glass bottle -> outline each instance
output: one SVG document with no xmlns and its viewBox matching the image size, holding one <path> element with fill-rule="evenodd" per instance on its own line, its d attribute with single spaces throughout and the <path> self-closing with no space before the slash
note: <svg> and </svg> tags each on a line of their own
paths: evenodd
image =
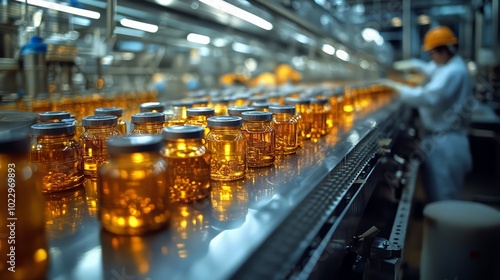
<svg viewBox="0 0 500 280">
<path fill-rule="evenodd" d="M 162 128 L 164 127 L 165 119 L 165 115 L 161 113 L 157 112 L 144 112 L 142 113 L 137 113 L 132 115 L 132 123 L 134 126 L 133 131 L 132 129 L 131 134 L 161 134 Z"/>
<path fill-rule="evenodd" d="M 320 137 L 326 135 L 328 130 L 327 129 L 327 118 L 330 113 L 325 108 L 326 105 L 329 105 L 329 101 L 328 98 L 312 98 L 310 107 L 311 109 L 312 122 L 311 135 L 311 139 L 316 142 Z"/>
<path fill-rule="evenodd" d="M 246 140 L 244 135 L 241 130 L 242 122 L 242 118 L 233 116 L 216 116 L 208 119 L 208 124 L 210 131 L 206 138 L 206 144 L 208 149 L 212 156 L 211 163 L 211 179 L 225 181 L 241 179 L 245 176 L 246 168 Z"/>
<path fill-rule="evenodd" d="M 139 105 L 139 108 L 140 112 L 158 112 L 163 113 L 165 109 L 165 105 L 164 103 L 156 102 L 147 102 Z"/>
<path fill-rule="evenodd" d="M 234 106 L 228 108 L 228 115 L 231 116 L 236 116 L 241 117 L 243 112 L 255 111 L 256 110 L 252 107 L 244 106 Z"/>
<path fill-rule="evenodd" d="M 0 229 L 0 246 L 1 250 L 0 259 L 0 279 L 11 279 L 15 280 L 32 279 L 45 279 L 48 265 L 48 253 L 44 228 L 43 196 L 40 190 L 34 187 L 39 179 L 34 167 L 29 163 L 30 147 L 30 137 L 26 134 L 0 133 L 0 197 L 2 204 L 0 211 L 0 217 L 2 225 Z"/>
<path fill-rule="evenodd" d="M 276 153 L 280 155 L 285 155 L 292 154 L 296 153 L 298 146 L 298 129 L 297 120 L 295 117 L 295 106 L 270 106 L 269 110 L 273 115 L 273 119 L 271 124 L 275 130 L 276 136 Z"/>
<path fill-rule="evenodd" d="M 248 167 L 261 167 L 268 166 L 274 163 L 275 159 L 275 131 L 271 124 L 273 117 L 272 113 L 269 112 L 253 111 L 243 112 L 242 115 L 243 121 L 242 130 L 245 135 L 247 142 L 247 149 L 246 158 Z"/>
<path fill-rule="evenodd" d="M 103 107 L 99 108 L 94 109 L 94 115 L 110 115 L 115 116 L 118 118 L 117 122 L 117 130 L 122 134 L 127 134 L 127 126 L 126 122 L 122 119 L 123 114 L 123 110 L 122 108 L 114 107 Z"/>
<path fill-rule="evenodd" d="M 212 107 L 213 107 L 215 112 L 215 116 L 224 116 L 228 115 L 228 108 L 230 99 L 228 98 L 223 97 L 220 97 L 216 98 L 212 98 Z"/>
<path fill-rule="evenodd" d="M 295 118 L 297 119 L 298 127 L 298 132 L 299 136 L 298 141 L 298 146 L 303 146 L 303 141 L 311 138 L 312 120 L 310 105 L 310 99 L 302 98 L 298 98 L 289 97 L 285 98 L 285 105 L 291 105 L 295 106 L 296 110 Z"/>
<path fill-rule="evenodd" d="M 38 165 L 38 171 L 41 177 L 41 188 L 42 192 L 52 192 L 66 190 L 76 187 L 83 182 L 84 177 L 83 168 L 83 162 L 81 145 L 74 139 L 76 128 L 75 124 L 61 123 L 39 123 L 31 126 L 30 133 L 35 140 L 32 146 L 30 156 L 30 160 Z"/>
<path fill-rule="evenodd" d="M 209 100 L 206 98 L 199 98 L 191 100 L 192 106 L 192 108 L 201 107 L 207 107 L 209 104 Z"/>
<path fill-rule="evenodd" d="M 248 103 L 250 107 L 254 107 L 253 104 L 258 103 L 265 103 L 267 102 L 267 98 L 264 96 L 250 96 L 252 97 L 248 98 Z"/>
<path fill-rule="evenodd" d="M 89 176 L 96 177 L 98 167 L 107 162 L 109 155 L 106 143 L 107 138 L 114 136 L 121 135 L 117 128 L 117 117 L 115 116 L 103 115 L 105 116 L 87 116 L 82 119 L 82 123 L 85 130 L 81 135 L 79 140 L 82 147 L 84 166 L 84 173 Z"/>
<path fill-rule="evenodd" d="M 187 110 L 187 114 L 188 118 L 185 124 L 186 125 L 193 125 L 202 126 L 204 129 L 204 135 L 207 136 L 210 130 L 208 127 L 208 118 L 214 116 L 216 111 L 212 108 L 202 107 L 196 107 L 194 108 L 188 108 Z"/>
<path fill-rule="evenodd" d="M 252 107 L 257 111 L 261 111 L 268 112 L 269 110 L 268 111 L 269 106 L 271 106 L 273 105 L 269 102 L 256 102 L 252 104 Z"/>
<path fill-rule="evenodd" d="M 172 101 L 171 103 L 167 105 L 172 112 L 173 112 L 169 119 L 166 120 L 166 126 L 179 125 L 184 125 L 187 119 L 187 114 L 186 109 L 191 108 L 193 104 L 192 101 Z"/>
<path fill-rule="evenodd" d="M 167 183 L 170 187 L 171 201 L 176 202 L 187 203 L 203 199 L 210 194 L 210 155 L 203 144 L 204 130 L 202 126 L 171 126 L 163 129 L 162 133 L 164 142 L 164 146 L 160 153 L 169 166 L 167 173 Z"/>
<path fill-rule="evenodd" d="M 70 112 L 64 111 L 49 111 L 45 112 L 39 113 L 39 123 L 44 123 L 59 122 L 63 119 L 67 119 L 71 117 L 71 116 Z"/>
<path fill-rule="evenodd" d="M 168 224 L 170 218 L 169 201 L 169 188 L 166 182 L 167 174 L 167 164 L 161 157 L 159 152 L 162 146 L 162 137 L 158 135 L 128 135 L 121 137 L 110 137 L 106 142 L 110 156 L 109 161 L 100 167 L 98 178 L 100 189 L 100 197 L 99 218 L 104 229 L 115 234 L 138 235 L 157 230 L 162 228 Z"/>
</svg>

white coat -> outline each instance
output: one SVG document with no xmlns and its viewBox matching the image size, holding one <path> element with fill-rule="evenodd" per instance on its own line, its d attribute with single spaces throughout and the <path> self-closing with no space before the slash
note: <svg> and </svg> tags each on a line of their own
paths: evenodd
<svg viewBox="0 0 500 280">
<path fill-rule="evenodd" d="M 399 88 L 400 97 L 403 102 L 417 108 L 424 131 L 419 151 L 422 162 L 421 169 L 423 177 L 423 186 L 428 202 L 450 199 L 459 199 L 466 175 L 472 168 L 472 161 L 466 129 L 474 104 L 472 93 L 472 82 L 465 63 L 459 55 L 454 55 L 445 65 L 437 65 L 433 62 L 428 63 L 417 60 L 412 61 L 414 66 L 430 78 L 424 86 L 416 87 L 403 86 Z"/>
</svg>

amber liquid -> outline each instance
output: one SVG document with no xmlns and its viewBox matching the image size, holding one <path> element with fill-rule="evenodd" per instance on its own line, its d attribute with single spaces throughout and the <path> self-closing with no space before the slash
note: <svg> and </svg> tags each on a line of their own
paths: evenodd
<svg viewBox="0 0 500 280">
<path fill-rule="evenodd" d="M 117 130 L 122 134 L 127 134 L 127 125 L 125 121 L 124 121 L 120 118 L 118 118 Z"/>
<path fill-rule="evenodd" d="M 167 183 L 170 187 L 170 197 L 172 202 L 178 202 L 187 203 L 202 199 L 206 197 L 210 194 L 210 154 L 205 152 L 205 149 L 202 145 L 200 139 L 199 147 L 194 146 L 192 149 L 187 149 L 181 150 L 171 147 L 177 145 L 174 143 L 167 145 L 167 149 L 166 154 L 163 155 L 168 165 L 167 174 Z"/>
<path fill-rule="evenodd" d="M 133 130 L 132 130 L 131 134 L 138 134 L 153 135 L 157 135 L 162 133 L 163 126 L 163 122 L 159 123 L 136 123 Z"/>
<path fill-rule="evenodd" d="M 102 166 L 99 174 L 100 196 L 100 204 L 99 215 L 101 223 L 104 229 L 117 234 L 140 234 L 160 229 L 166 225 L 170 218 L 168 193 L 168 189 L 165 178 L 167 165 L 163 160 L 154 162 L 152 160 L 158 156 L 146 153 L 134 153 L 130 155 L 122 155 L 112 159 L 109 163 Z"/>
<path fill-rule="evenodd" d="M 280 155 L 285 155 L 292 154 L 296 153 L 298 146 L 298 127 L 297 123 L 292 120 L 287 120 L 282 116 L 276 115 L 275 118 L 271 124 L 276 132 L 276 153 Z"/>
<path fill-rule="evenodd" d="M 243 131 L 246 137 L 247 141 L 247 153 L 246 158 L 248 167 L 261 167 L 268 166 L 274 163 L 275 159 L 275 133 L 274 129 L 269 129 L 267 130 L 256 131 L 254 130 L 249 131 L 247 130 Z"/>
<path fill-rule="evenodd" d="M 45 226 L 46 232 L 49 238 L 60 238 L 74 234 L 81 228 L 83 221 L 87 216 L 87 209 L 85 201 L 85 190 L 81 184 L 78 187 L 70 191 L 54 193 L 47 195 L 45 201 L 45 219 L 46 221 Z"/>
<path fill-rule="evenodd" d="M 210 133 L 207 137 L 207 149 L 212 153 L 211 166 L 211 179 L 225 181 L 241 179 L 245 176 L 246 164 L 246 140 L 239 127 L 238 128 L 225 132 L 218 129 L 212 128 Z"/>
<path fill-rule="evenodd" d="M 322 111 L 324 112 L 316 112 L 312 113 L 312 124 L 311 135 L 311 139 L 315 140 L 327 134 L 327 112 Z"/>
<path fill-rule="evenodd" d="M 34 169 L 28 163 L 29 154 L 26 153 L 8 155 L 4 154 L 0 154 L 0 197 L 1 201 L 0 216 L 1 223 L 0 232 L 0 279 L 12 279 L 16 280 L 33 279 L 45 279 L 48 262 L 48 255 L 44 227 L 43 198 L 40 190 L 35 188 L 36 174 Z M 15 265 L 15 272 L 11 272 L 9 268 Z M 9 263 L 12 257 L 8 255 L 13 255 L 14 263 Z M 13 187 L 15 192 L 9 191 L 9 187 Z M 13 208 L 12 216 L 9 211 L 9 208 Z M 8 220 L 11 218 L 16 218 L 16 220 Z"/>
<path fill-rule="evenodd" d="M 32 162 L 38 164 L 38 171 L 42 184 L 42 192 L 49 192 L 65 190 L 78 186 L 84 180 L 82 161 L 82 154 L 80 144 L 72 139 L 73 135 L 67 137 L 55 136 L 44 136 L 42 140 L 39 136 L 36 144 L 32 148 L 30 158 Z"/>
<path fill-rule="evenodd" d="M 208 116 L 192 116 L 190 117 L 189 117 L 184 125 L 191 125 L 202 126 L 204 129 L 204 135 L 207 136 L 210 131 L 209 126 L 208 128 L 207 122 Z"/>
</svg>

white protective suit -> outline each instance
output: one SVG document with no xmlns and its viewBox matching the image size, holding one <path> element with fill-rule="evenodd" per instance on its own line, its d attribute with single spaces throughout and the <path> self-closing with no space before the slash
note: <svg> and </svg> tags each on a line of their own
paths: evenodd
<svg viewBox="0 0 500 280">
<path fill-rule="evenodd" d="M 424 86 L 419 87 L 401 86 L 397 88 L 403 102 L 417 108 L 424 130 L 419 151 L 415 151 L 416 155 L 423 161 L 421 166 L 423 185 L 428 202 L 450 199 L 460 199 L 461 193 L 466 175 L 472 168 L 472 160 L 466 131 L 469 118 L 473 108 L 476 103 L 472 95 L 472 82 L 465 63 L 459 55 L 454 55 L 446 64 L 437 65 L 433 62 L 428 63 L 415 59 L 411 61 L 414 68 L 424 73 L 430 78 Z"/>
</svg>

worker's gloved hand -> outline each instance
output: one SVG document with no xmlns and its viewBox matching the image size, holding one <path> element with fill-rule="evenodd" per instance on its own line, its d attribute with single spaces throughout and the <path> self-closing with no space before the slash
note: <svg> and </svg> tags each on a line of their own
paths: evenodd
<svg viewBox="0 0 500 280">
<path fill-rule="evenodd" d="M 384 85 L 388 87 L 392 88 L 399 93 L 405 86 L 404 84 L 387 79 L 380 79 L 379 82 L 379 84 Z"/>
<path fill-rule="evenodd" d="M 410 70 L 416 68 L 416 64 L 414 60 L 413 59 L 409 59 L 407 60 L 403 60 L 397 61 L 393 63 L 393 67 L 397 70 L 401 71 Z"/>
</svg>

